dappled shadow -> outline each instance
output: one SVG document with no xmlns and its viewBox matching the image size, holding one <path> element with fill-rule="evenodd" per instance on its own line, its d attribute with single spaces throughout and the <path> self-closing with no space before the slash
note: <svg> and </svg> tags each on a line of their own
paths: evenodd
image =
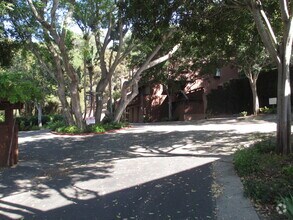
<svg viewBox="0 0 293 220">
<path fill-rule="evenodd" d="M 253 132 L 240 133 L 237 129 L 240 125 L 229 127 L 217 122 L 212 127 L 207 121 L 199 121 L 194 128 L 194 123 L 165 123 L 153 125 L 144 124 L 130 129 L 113 133 L 85 136 L 61 136 L 51 134 L 46 131 L 42 131 L 27 133 L 21 133 L 20 146 L 20 164 L 14 168 L 1 170 L 0 193 L 0 212 L 18 216 L 33 216 L 34 214 L 47 217 L 54 216 L 68 216 L 76 210 L 85 211 L 87 203 L 95 216 L 90 215 L 89 219 L 95 219 L 96 214 L 95 209 L 100 213 L 104 213 L 105 217 L 96 219 L 113 219 L 118 217 L 107 218 L 108 214 L 113 212 L 107 212 L 104 204 L 112 204 L 113 198 L 121 195 L 120 203 L 124 205 L 122 196 L 127 195 L 125 209 L 120 205 L 115 208 L 113 213 L 123 210 L 130 213 L 122 216 L 133 217 L 143 211 L 138 211 L 139 205 L 131 204 L 136 198 L 130 197 L 138 192 L 135 187 L 141 187 L 145 184 L 147 188 L 157 189 L 153 186 L 166 184 L 164 177 L 168 175 L 173 179 L 178 174 L 186 172 L 191 175 L 198 167 L 202 167 L 214 160 L 224 158 L 240 147 L 249 143 L 261 135 L 257 135 Z M 153 207 L 149 210 L 144 211 L 142 216 L 146 216 L 150 213 L 157 213 Z M 172 173 L 165 173 L 164 167 L 175 171 Z M 36 204 L 43 202 L 45 207 L 41 208 Z M 31 205 L 26 198 L 32 198 Z M 150 189 L 144 192 L 146 197 Z M 181 210 L 171 215 L 180 214 Z M 204 162 L 201 158 L 210 160 Z M 55 204 L 50 209 L 50 203 Z M 136 210 L 134 216 L 131 210 Z M 151 167 L 150 171 L 144 168 Z M 180 183 L 176 188 L 180 189 Z M 175 208 L 169 211 L 175 212 Z M 126 207 L 130 207 L 129 211 Z"/>
<path fill-rule="evenodd" d="M 0 209 L 9 213 L 13 213 L 22 216 L 26 219 L 50 219 L 54 220 L 59 219 L 147 219 L 194 219 L 195 215 L 199 219 L 215 219 L 214 213 L 215 209 L 215 205 L 212 197 L 211 188 L 212 178 L 209 174 L 211 169 L 211 164 L 209 163 L 204 165 L 178 173 L 138 185 L 101 196 L 96 194 L 94 198 L 84 200 L 72 199 L 71 203 L 63 206 L 45 211 L 26 207 L 13 203 L 0 200 L 0 205 L 6 207 Z M 4 215 L 0 215 L 1 219 L 9 219 Z"/>
</svg>

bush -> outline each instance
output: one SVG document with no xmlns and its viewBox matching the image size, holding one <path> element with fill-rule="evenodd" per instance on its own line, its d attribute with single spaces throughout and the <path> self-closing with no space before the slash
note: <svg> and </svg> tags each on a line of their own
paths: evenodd
<svg viewBox="0 0 293 220">
<path fill-rule="evenodd" d="M 62 133 L 78 134 L 79 133 L 87 133 L 92 132 L 97 133 L 101 133 L 105 132 L 109 130 L 113 130 L 122 128 L 128 125 L 128 123 L 118 122 L 120 123 L 113 123 L 99 124 L 86 126 L 85 130 L 81 131 L 75 126 L 66 126 L 65 122 L 62 120 L 60 121 L 52 121 L 48 123 L 47 127 L 52 130 L 55 131 Z"/>
<path fill-rule="evenodd" d="M 21 116 L 19 117 L 16 118 L 17 125 L 18 123 L 19 130 L 23 131 L 32 130 L 36 130 L 38 126 L 38 116 L 23 117 Z M 44 126 L 48 125 L 51 121 L 51 117 L 46 115 L 43 115 L 42 118 L 42 125 Z"/>
<path fill-rule="evenodd" d="M 51 115 L 50 117 L 52 122 L 62 121 L 63 123 L 65 121 L 63 115 Z"/>
<path fill-rule="evenodd" d="M 42 118 L 42 125 L 45 126 L 51 121 L 51 117 L 47 115 L 43 115 Z"/>
<path fill-rule="evenodd" d="M 286 214 L 288 218 L 289 219 L 293 219 L 293 196 L 291 195 L 290 195 L 286 197 L 281 197 L 281 200 L 277 207 L 277 210 L 279 214 Z M 284 207 L 284 210 L 280 210 L 280 208 L 278 211 L 278 206 L 281 204 L 286 206 L 282 206 Z"/>
<path fill-rule="evenodd" d="M 243 111 L 241 112 L 240 113 L 241 118 L 242 117 L 246 117 L 248 113 L 247 111 Z"/>
<path fill-rule="evenodd" d="M 284 167 L 283 166 L 282 172 L 287 176 L 291 177 L 293 180 L 293 165 L 289 165 Z"/>
<path fill-rule="evenodd" d="M 1 123 L 5 121 L 5 117 L 4 114 L 0 113 L 0 123 Z"/>
<path fill-rule="evenodd" d="M 54 121 L 56 122 L 52 121 L 48 123 L 47 126 L 48 128 L 54 131 L 57 131 L 58 127 L 59 128 L 65 127 L 65 123 L 62 121 Z"/>
<path fill-rule="evenodd" d="M 289 194 L 293 192 L 293 184 L 292 180 L 293 176 L 293 155 L 287 155 L 289 156 L 274 154 L 274 143 L 270 140 L 266 140 L 255 144 L 249 148 L 239 150 L 235 153 L 234 160 L 235 168 L 240 177 L 242 177 L 245 195 L 249 197 L 261 206 L 271 207 L 275 207 L 276 203 L 280 196 L 285 198 Z M 277 210 L 270 210 L 275 216 Z"/>
<path fill-rule="evenodd" d="M 276 108 L 272 107 L 274 108 L 268 108 L 267 106 L 263 106 L 265 107 L 259 108 L 259 112 L 265 114 L 273 114 L 277 113 L 277 112 Z"/>
<path fill-rule="evenodd" d="M 236 151 L 234 157 L 234 165 L 237 172 L 240 176 L 245 176 L 249 175 L 253 172 L 255 172 L 259 170 L 259 164 L 260 155 L 256 148 L 248 148 L 246 149 L 244 149 Z"/>
<path fill-rule="evenodd" d="M 250 178 L 252 179 L 245 180 L 243 183 L 245 196 L 249 197 L 258 203 L 263 204 L 274 204 L 276 200 L 281 194 L 283 196 L 288 194 L 288 183 L 290 186 L 290 182 L 287 181 L 282 179 L 260 178 Z"/>
<path fill-rule="evenodd" d="M 67 133 L 74 134 L 81 133 L 79 129 L 78 130 L 77 126 L 73 125 L 74 126 L 68 126 L 64 128 L 64 132 Z"/>
<path fill-rule="evenodd" d="M 96 124 L 98 125 L 93 125 L 92 129 L 90 130 L 93 132 L 102 133 L 106 131 L 106 130 L 102 124 Z"/>
</svg>

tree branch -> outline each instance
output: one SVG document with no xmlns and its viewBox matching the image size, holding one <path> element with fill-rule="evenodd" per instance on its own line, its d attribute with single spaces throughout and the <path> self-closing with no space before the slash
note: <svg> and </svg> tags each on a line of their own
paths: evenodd
<svg viewBox="0 0 293 220">
<path fill-rule="evenodd" d="M 59 3 L 59 0 L 54 0 L 53 2 L 53 6 L 51 10 L 51 26 L 55 27 L 55 23 L 56 13 Z"/>
<path fill-rule="evenodd" d="M 277 49 L 276 38 L 269 22 L 264 13 L 263 14 L 261 13 L 262 9 L 260 9 L 259 5 L 256 4 L 258 3 L 253 2 L 250 9 L 253 15 L 256 26 L 263 42 L 265 46 L 269 52 L 272 58 L 278 63 L 280 62 L 280 58 L 278 54 Z M 265 25 L 262 20 L 263 19 L 265 19 L 266 17 L 266 20 Z"/>
<path fill-rule="evenodd" d="M 287 0 L 279 0 L 280 4 L 282 19 L 285 24 L 289 19 L 290 15 L 289 17 L 288 2 Z"/>
<path fill-rule="evenodd" d="M 39 13 L 35 7 L 32 1 L 33 0 L 27 0 L 27 1 L 29 4 L 33 13 L 36 18 L 45 28 L 49 30 L 50 29 L 52 28 L 50 24 L 44 20 L 44 19 Z"/>
</svg>

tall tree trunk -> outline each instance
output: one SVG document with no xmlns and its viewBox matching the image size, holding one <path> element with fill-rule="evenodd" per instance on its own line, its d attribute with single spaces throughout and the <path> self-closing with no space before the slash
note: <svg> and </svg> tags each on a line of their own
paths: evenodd
<svg viewBox="0 0 293 220">
<path fill-rule="evenodd" d="M 264 44 L 273 59 L 277 65 L 278 71 L 278 84 L 277 107 L 278 114 L 277 125 L 277 139 L 276 152 L 284 154 L 288 154 L 293 152 L 291 144 L 291 99 L 290 76 L 290 64 L 292 51 L 293 31 L 293 18 L 292 11 L 290 11 L 290 5 L 289 1 L 279 1 L 281 18 L 282 20 L 282 34 L 278 39 L 269 20 L 265 13 L 261 0 L 250 2 L 249 7 L 253 15 L 256 26 Z"/>
<path fill-rule="evenodd" d="M 56 66 L 55 78 L 56 77 L 58 85 L 58 89 L 57 92 L 59 99 L 61 103 L 63 115 L 65 118 L 66 123 L 69 125 L 74 125 L 75 123 L 72 115 L 70 109 L 66 96 L 66 89 L 64 76 L 62 70 L 61 64 L 60 63 L 60 59 L 59 59 L 56 54 L 54 57 L 54 61 Z"/>
<path fill-rule="evenodd" d="M 253 102 L 253 114 L 256 116 L 259 112 L 259 100 L 257 90 L 257 79 L 252 78 L 254 77 L 249 77 L 249 81 L 252 94 Z"/>
<path fill-rule="evenodd" d="M 171 31 L 161 44 L 156 47 L 151 54 L 147 57 L 146 61 L 142 64 L 140 68 L 137 69 L 133 75 L 132 79 L 126 82 L 124 82 L 121 92 L 121 98 L 118 105 L 117 109 L 115 109 L 114 118 L 114 122 L 116 122 L 120 121 L 122 115 L 128 104 L 135 98 L 138 93 L 138 83 L 141 77 L 141 76 L 145 70 L 150 68 L 167 60 L 179 49 L 180 45 L 180 44 L 175 45 L 167 54 L 161 57 L 154 60 L 152 60 L 162 47 L 164 43 L 168 38 L 172 32 Z M 129 88 L 132 92 L 128 95 L 127 94 Z"/>
<path fill-rule="evenodd" d="M 112 92 L 112 79 L 110 79 L 109 82 L 109 107 L 108 105 L 109 112 L 109 116 L 112 121 L 113 115 L 113 107 Z"/>
<path fill-rule="evenodd" d="M 104 102 L 103 96 L 104 98 L 104 92 L 106 88 L 108 83 L 108 79 L 106 77 L 102 77 L 104 78 L 101 78 L 96 88 L 96 106 L 95 117 L 96 123 L 97 123 L 101 122 L 102 118 L 102 114 Z"/>
<path fill-rule="evenodd" d="M 169 92 L 169 89 L 166 90 L 168 90 L 167 94 L 168 98 L 168 119 L 171 121 L 173 117 L 172 112 L 172 94 L 171 96 L 172 92 Z"/>
<path fill-rule="evenodd" d="M 83 81 L 84 97 L 84 115 L 83 120 L 85 120 L 87 116 L 88 112 L 87 114 L 87 81 L 86 83 L 87 77 L 86 78 L 87 74 L 87 71 L 86 58 L 84 54 L 83 59 L 83 71 L 84 75 L 83 77 L 84 77 Z"/>
<path fill-rule="evenodd" d="M 277 109 L 278 113 L 277 124 L 277 142 L 276 149 L 277 153 L 285 154 L 293 153 L 293 150 L 291 144 L 291 98 L 290 77 L 290 73 L 289 66 L 285 59 L 284 59 L 282 63 L 278 66 L 278 98 Z"/>
<path fill-rule="evenodd" d="M 78 89 L 78 82 L 76 81 L 71 81 L 70 86 L 71 100 L 72 106 L 72 110 L 75 117 L 75 121 L 78 128 L 82 130 L 86 129 L 85 128 L 85 122 L 83 121 L 81 108 L 80 103 L 80 97 Z"/>
<path fill-rule="evenodd" d="M 119 104 L 116 110 L 115 109 L 114 120 L 112 121 L 117 122 L 119 122 L 121 119 L 122 115 L 124 111 L 128 105 L 138 94 L 138 80 L 136 80 L 130 84 L 133 84 L 132 88 L 132 92 L 129 94 L 127 94 L 128 88 L 130 87 L 129 82 L 124 82 L 122 90 L 121 98 L 120 99 Z"/>
<path fill-rule="evenodd" d="M 41 103 L 36 103 L 36 105 L 38 113 L 38 124 L 39 128 L 42 128 L 42 107 Z"/>
</svg>

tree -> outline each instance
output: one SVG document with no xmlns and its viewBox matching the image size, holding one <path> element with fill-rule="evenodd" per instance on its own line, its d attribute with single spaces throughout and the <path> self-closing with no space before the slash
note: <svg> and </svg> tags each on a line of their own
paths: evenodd
<svg viewBox="0 0 293 220">
<path fill-rule="evenodd" d="M 17 72 L 3 71 L 4 70 L 0 71 L 0 86 L 1 90 L 0 95 L 0 99 L 3 99 L 8 101 L 12 103 L 23 102 L 29 101 L 32 100 L 40 100 L 42 97 L 42 93 L 39 88 L 36 87 L 34 82 L 27 78 L 27 74 L 25 73 Z"/>
<path fill-rule="evenodd" d="M 253 17 L 260 36 L 263 42 L 278 70 L 278 79 L 277 110 L 278 114 L 277 125 L 277 139 L 276 152 L 284 154 L 288 154 L 293 152 L 293 149 L 291 145 L 291 98 L 290 75 L 290 66 L 292 50 L 293 32 L 293 19 L 292 8 L 290 11 L 290 6 L 292 7 L 292 2 L 288 0 L 280 0 L 278 4 L 274 1 L 263 4 L 261 0 L 247 0 L 243 1 L 231 0 L 227 0 L 225 4 L 232 6 L 236 6 L 243 9 L 247 9 Z M 279 9 L 275 6 L 279 5 Z M 274 26 L 275 22 L 278 25 Z"/>
<path fill-rule="evenodd" d="M 72 17 L 74 5 L 70 3 L 65 3 L 63 4 L 57 0 L 54 0 L 51 5 L 50 3 L 45 4 L 40 1 L 33 2 L 32 0 L 27 0 L 27 1 L 35 19 L 37 20 L 40 25 L 41 30 L 44 32 L 44 37 L 47 41 L 48 48 L 52 54 L 54 54 L 55 63 L 59 65 L 61 69 L 60 72 L 64 71 L 66 75 L 70 81 L 69 89 L 70 93 L 72 110 L 77 127 L 82 130 L 85 128 L 85 124 L 83 120 L 81 110 L 79 89 L 80 77 L 71 62 L 70 51 L 71 46 L 72 42 L 71 33 L 68 26 Z M 58 9 L 63 11 L 63 17 L 58 16 Z M 49 13 L 47 13 L 49 7 Z"/>
<path fill-rule="evenodd" d="M 7 22 L 10 22 L 10 32 L 33 52 L 39 61 L 44 70 L 58 82 L 58 95 L 62 105 L 62 110 L 66 120 L 69 125 L 76 124 L 80 129 L 84 128 L 85 124 L 82 118 L 79 93 L 80 76 L 78 72 L 73 66 L 71 52 L 73 45 L 72 33 L 69 29 L 72 17 L 73 6 L 71 3 L 57 0 L 51 1 L 35 1 L 29 0 L 25 2 L 21 1 L 14 1 L 14 10 L 8 13 Z M 67 93 L 70 97 L 70 104 L 67 99 Z"/>
<path fill-rule="evenodd" d="M 178 1 L 138 1 L 130 0 L 120 4 L 120 9 L 123 13 L 123 16 L 126 20 L 131 28 L 132 33 L 132 37 L 142 50 L 144 55 L 139 57 L 143 59 L 140 59 L 130 67 L 131 71 L 131 77 L 126 81 L 123 84 L 121 92 L 121 97 L 119 101 L 118 106 L 115 110 L 114 115 L 114 121 L 119 121 L 126 107 L 138 94 L 138 83 L 144 73 L 144 71 L 153 67 L 169 59 L 177 51 L 180 46 L 180 34 L 177 15 L 179 7 L 182 2 Z"/>
<path fill-rule="evenodd" d="M 244 12 L 240 12 L 235 14 L 234 10 L 228 9 L 221 10 L 216 6 L 215 6 L 206 11 L 206 21 L 201 28 L 201 37 L 196 39 L 197 50 L 191 52 L 198 57 L 203 57 L 200 59 L 206 62 L 197 64 L 203 69 L 204 66 L 211 66 L 214 68 L 213 72 L 224 65 L 234 66 L 248 78 L 253 98 L 253 111 L 254 115 L 257 115 L 259 111 L 259 103 L 257 91 L 257 81 L 259 74 L 263 68 L 265 68 L 270 62 L 268 54 L 265 49 L 258 34 L 257 30 L 253 24 L 251 16 Z M 225 22 L 225 25 L 220 25 Z M 191 39 L 192 42 L 195 39 Z"/>
<path fill-rule="evenodd" d="M 174 8 L 174 4 L 167 5 L 168 1 L 163 3 L 153 2 L 118 1 L 117 2 L 111 1 L 92 0 L 90 1 L 78 1 L 74 17 L 86 37 L 92 34 L 95 39 L 96 48 L 97 52 L 94 59 L 98 64 L 101 71 L 101 77 L 96 83 L 96 110 L 95 114 L 96 122 L 101 121 L 101 115 L 103 107 L 106 88 L 110 86 L 110 95 L 111 97 L 111 87 L 112 78 L 117 69 L 118 65 L 122 63 L 139 44 L 149 44 L 148 56 L 144 57 L 146 60 L 136 64 L 133 77 L 122 86 L 121 97 L 117 107 L 114 113 L 114 121 L 119 121 L 123 112 L 128 104 L 136 95 L 136 87 L 142 73 L 148 66 L 152 60 L 158 53 L 163 46 L 162 42 L 164 42 L 172 36 L 166 33 L 171 31 L 161 28 L 169 23 L 172 13 L 170 8 Z M 157 18 L 159 12 L 158 7 L 150 7 L 155 5 L 165 5 L 164 9 L 161 14 L 169 15 L 164 19 L 159 19 L 155 25 L 151 26 L 149 21 L 145 24 L 141 24 L 141 18 L 147 21 L 145 16 L 154 17 L 150 20 L 154 23 Z M 142 12 L 147 12 L 142 8 L 145 6 L 153 10 L 143 15 L 137 13 L 137 10 L 142 10 Z M 101 29 L 106 30 L 103 37 Z M 105 55 L 110 52 L 110 59 Z M 149 67 L 160 61 L 158 60 L 155 61 Z M 127 95 L 131 90 L 132 96 Z M 161 34 L 158 29 L 160 26 Z M 144 30 L 141 32 L 137 29 Z M 156 10 L 156 14 L 152 12 Z M 137 67 L 141 64 L 141 68 Z M 113 99 L 110 97 L 110 102 Z"/>
<path fill-rule="evenodd" d="M 97 64 L 101 71 L 101 76 L 98 81 L 94 82 L 96 85 L 96 110 L 95 114 L 96 122 L 100 122 L 104 103 L 104 98 L 107 86 L 111 84 L 113 76 L 118 66 L 125 58 L 129 53 L 134 45 L 131 37 L 127 36 L 128 29 L 122 17 L 117 4 L 115 1 L 108 0 L 106 1 L 98 0 L 84 1 L 84 0 L 76 3 L 74 18 L 81 29 L 83 33 L 85 41 L 89 39 L 91 35 L 94 36 L 96 53 L 94 57 L 90 57 L 87 61 L 87 68 L 89 73 L 91 73 L 93 67 Z M 102 28 L 105 30 L 105 35 L 103 36 Z M 111 53 L 109 58 L 106 53 Z"/>
</svg>

